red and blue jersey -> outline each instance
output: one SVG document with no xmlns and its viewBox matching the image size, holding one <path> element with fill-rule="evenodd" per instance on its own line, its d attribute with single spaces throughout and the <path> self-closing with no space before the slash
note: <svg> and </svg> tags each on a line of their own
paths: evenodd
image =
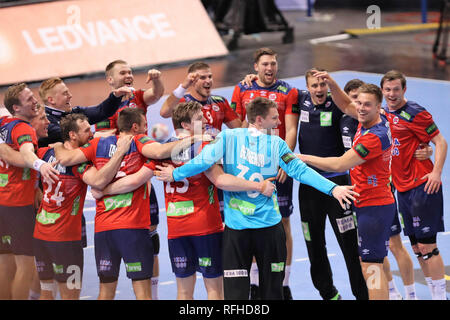
<svg viewBox="0 0 450 320">
<path fill-rule="evenodd" d="M 37 172 L 29 168 L 21 168 L 13 166 L 0 159 L 0 205 L 13 207 L 26 206 L 34 204 L 35 185 L 37 178 Z M 18 151 L 22 145 L 29 143 L 33 144 L 35 151 L 38 148 L 36 132 L 28 122 L 14 117 L 0 117 L 0 135 L 5 142 L 13 149 Z"/>
<path fill-rule="evenodd" d="M 389 111 L 387 107 L 385 109 L 387 117 L 390 123 L 393 141 L 392 160 L 392 177 L 394 185 L 398 191 L 403 192 L 410 190 L 424 183 L 422 177 L 429 173 L 433 170 L 433 164 L 431 160 L 420 161 L 413 156 L 420 143 L 428 143 L 440 132 L 431 115 L 427 110 L 414 102 L 408 101 L 404 106 L 395 111 Z"/>
<path fill-rule="evenodd" d="M 82 217 L 85 198 L 87 190 L 87 186 L 82 179 L 83 174 L 92 166 L 88 163 L 84 163 L 76 166 L 67 167 L 59 165 L 55 167 L 59 173 L 59 179 L 54 184 L 46 180 L 42 180 L 43 190 L 43 198 L 37 215 L 34 233 L 34 237 L 41 240 L 50 241 L 74 241 L 81 240 L 82 232 Z M 54 149 L 46 147 L 38 150 L 38 157 L 47 162 L 52 163 L 57 161 L 55 156 Z"/>
<path fill-rule="evenodd" d="M 200 101 L 196 99 L 190 94 L 186 94 L 179 102 L 183 102 L 196 101 L 202 105 L 202 111 L 204 116 L 207 121 L 207 131 L 214 131 L 214 129 L 221 131 L 223 123 L 227 123 L 234 120 L 239 118 L 235 111 L 232 110 L 226 98 L 216 95 L 210 95 L 206 101 Z"/>
<path fill-rule="evenodd" d="M 129 99 L 122 101 L 117 111 L 114 115 L 103 121 L 99 122 L 95 124 L 95 131 L 102 131 L 107 130 L 114 129 L 118 132 L 117 122 L 119 113 L 125 108 L 129 107 L 132 108 L 139 108 L 145 111 L 146 113 L 147 109 L 147 105 L 144 100 L 144 90 L 141 89 L 132 91 L 132 94 Z"/>
<path fill-rule="evenodd" d="M 168 232 L 168 239 L 172 239 L 187 236 L 197 236 L 210 234 L 223 231 L 223 227 L 216 187 L 211 182 L 204 173 L 201 173 L 177 182 L 164 183 L 165 198 Z M 162 162 L 170 164 L 176 167 L 181 166 L 199 153 L 201 148 L 201 143 L 196 143 L 184 150 L 171 160 L 156 161 L 151 160 L 153 170 L 155 165 L 161 164 Z"/>
<path fill-rule="evenodd" d="M 278 79 L 271 87 L 260 87 L 254 80 L 250 86 L 239 84 L 235 87 L 232 97 L 231 104 L 231 108 L 236 111 L 242 121 L 246 120 L 246 105 L 251 101 L 258 97 L 263 97 L 271 100 L 277 103 L 279 116 L 281 123 L 276 129 L 277 134 L 284 140 L 286 135 L 285 119 L 285 115 L 290 114 L 299 114 L 298 103 L 298 93 L 297 89 L 292 87 L 286 82 Z"/>
<path fill-rule="evenodd" d="M 392 146 L 391 139 L 391 135 L 389 127 L 389 123 L 385 117 L 381 116 L 381 122 L 366 130 L 360 123 L 354 138 L 352 149 L 366 162 L 351 169 L 350 174 L 352 184 L 356 186 L 354 191 L 360 194 L 354 203 L 356 207 L 376 206 L 387 205 L 395 202 L 390 187 L 391 163 L 391 150 Z"/>
<path fill-rule="evenodd" d="M 146 183 L 137 189 L 129 193 L 116 195 L 107 195 L 96 201 L 95 232 L 99 232 L 120 229 L 148 229 L 150 225 L 149 204 L 149 191 Z M 135 173 L 144 165 L 149 166 L 147 159 L 141 153 L 144 146 L 155 142 L 146 135 L 141 134 L 133 137 L 129 150 L 123 158 L 121 166 L 113 182 L 122 177 Z M 90 142 L 81 148 L 87 159 L 93 163 L 97 169 L 101 169 L 110 159 L 115 153 L 118 136 L 105 137 L 92 139 Z"/>
</svg>

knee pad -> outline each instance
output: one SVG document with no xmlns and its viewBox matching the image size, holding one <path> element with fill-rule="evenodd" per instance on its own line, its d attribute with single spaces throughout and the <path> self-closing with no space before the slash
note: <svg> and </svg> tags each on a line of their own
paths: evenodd
<svg viewBox="0 0 450 320">
<path fill-rule="evenodd" d="M 154 251 L 154 255 L 158 255 L 160 250 L 160 241 L 159 234 L 156 232 L 154 232 L 151 236 Z"/>
<path fill-rule="evenodd" d="M 438 248 L 435 248 L 433 251 L 426 254 L 424 254 L 422 255 L 423 259 L 423 260 L 427 260 L 433 256 L 433 255 L 437 255 L 435 256 L 439 255 L 439 251 Z"/>
</svg>

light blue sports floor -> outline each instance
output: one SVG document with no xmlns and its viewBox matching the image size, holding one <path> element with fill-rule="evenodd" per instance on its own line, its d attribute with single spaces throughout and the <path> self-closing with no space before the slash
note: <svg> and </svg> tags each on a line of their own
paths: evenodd
<svg viewBox="0 0 450 320">
<path fill-rule="evenodd" d="M 407 99 L 415 101 L 430 111 L 442 134 L 450 143 L 450 82 L 418 78 L 407 78 Z M 298 205 L 298 183 L 295 181 L 293 194 L 294 212 L 291 217 L 291 225 L 294 243 L 293 256 L 290 279 L 290 286 L 294 300 L 316 300 L 321 299 L 317 291 L 313 286 L 309 274 L 309 262 L 301 228 Z M 160 209 L 160 223 L 158 229 L 161 241 L 161 248 L 159 256 L 160 271 L 159 280 L 159 299 L 169 300 L 176 299 L 176 285 L 175 278 L 171 270 L 167 245 L 167 228 L 164 204 L 164 196 L 161 182 L 153 179 L 153 184 L 156 190 Z M 85 257 L 83 284 L 81 295 L 81 299 L 92 300 L 97 298 L 99 282 L 96 272 L 93 242 L 94 236 L 94 225 L 95 203 L 88 192 L 84 213 L 87 223 L 88 247 L 84 249 Z M 326 231 L 327 249 L 334 276 L 334 283 L 345 301 L 354 299 L 350 287 L 344 260 L 328 221 Z M 450 276 L 450 190 L 450 164 L 448 159 L 443 172 L 442 177 L 444 196 L 444 213 L 445 225 L 447 232 L 440 233 L 438 237 L 438 245 L 446 267 L 446 274 Z M 349 71 L 340 71 L 332 73 L 333 78 L 343 87 L 348 80 L 358 78 L 366 82 L 379 85 L 382 75 Z M 418 264 L 411 250 L 408 238 L 402 236 L 404 244 L 413 258 L 416 277 L 416 288 L 419 299 L 425 300 L 431 298 Z M 117 289 L 116 299 L 121 300 L 134 299 L 131 282 L 126 276 L 123 263 Z M 159 110 L 166 97 L 163 97 L 158 103 L 150 107 L 148 114 L 149 128 L 156 123 L 165 123 L 172 129 L 170 119 L 159 118 Z M 394 257 L 389 253 L 394 279 L 400 292 L 404 293 L 403 286 Z M 194 297 L 196 299 L 206 299 L 206 293 L 201 276 L 198 274 Z M 306 89 L 304 76 L 284 79 L 293 86 L 300 89 Z M 226 87 L 213 90 L 214 94 L 225 96 L 230 102 L 233 87 Z M 447 292 L 450 289 L 447 284 Z"/>
</svg>

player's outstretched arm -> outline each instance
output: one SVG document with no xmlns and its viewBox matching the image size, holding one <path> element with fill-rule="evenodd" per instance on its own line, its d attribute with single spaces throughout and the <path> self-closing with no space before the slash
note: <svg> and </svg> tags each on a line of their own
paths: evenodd
<svg viewBox="0 0 450 320">
<path fill-rule="evenodd" d="M 360 195 L 354 191 L 353 192 L 354 186 L 337 186 L 333 188 L 332 192 L 332 196 L 338 200 L 341 206 L 345 211 L 346 207 L 346 203 L 350 205 L 351 205 L 352 201 L 356 200 L 355 197 Z"/>
<path fill-rule="evenodd" d="M 59 162 L 55 162 L 51 164 L 44 161 L 38 158 L 34 152 L 34 148 L 33 144 L 29 143 L 25 143 L 19 149 L 24 161 L 28 167 L 40 172 L 42 177 L 44 181 L 48 181 L 51 183 L 55 183 L 59 178 L 59 172 L 54 168 Z"/>
<path fill-rule="evenodd" d="M 71 166 L 83 163 L 84 162 L 88 161 L 88 160 L 85 155 L 81 150 L 80 148 L 69 150 L 64 147 L 62 143 L 56 143 L 52 146 L 54 147 L 56 159 L 64 166 Z"/>
<path fill-rule="evenodd" d="M 20 152 L 15 150 L 5 143 L 0 143 L 0 161 L 4 161 L 11 165 L 16 166 L 14 167 L 26 168 L 27 166 L 20 153 Z"/>
<path fill-rule="evenodd" d="M 270 178 L 263 181 L 249 181 L 245 179 L 241 178 L 225 173 L 220 165 L 215 164 L 204 173 L 212 183 L 218 188 L 227 191 L 257 191 L 261 193 L 266 196 L 270 197 L 276 188 L 274 183 L 271 182 L 275 180 L 275 177 Z"/>
<path fill-rule="evenodd" d="M 353 149 L 349 149 L 345 154 L 340 157 L 323 157 L 325 158 L 310 155 L 298 154 L 297 157 L 304 162 L 319 169 L 330 172 L 344 172 L 352 168 L 365 162 L 363 159 L 361 159 Z"/>
<path fill-rule="evenodd" d="M 106 195 L 110 195 L 127 193 L 135 190 L 141 186 L 149 181 L 153 176 L 153 171 L 149 168 L 144 165 L 141 169 L 134 173 L 121 178 L 114 182 L 106 186 L 103 190 L 95 189 L 91 189 L 92 194 L 95 199 L 99 199 Z"/>
</svg>

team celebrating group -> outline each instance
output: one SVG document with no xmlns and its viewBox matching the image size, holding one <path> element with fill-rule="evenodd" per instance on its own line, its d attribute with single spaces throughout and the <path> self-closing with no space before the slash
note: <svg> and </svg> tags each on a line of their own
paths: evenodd
<svg viewBox="0 0 450 320">
<path fill-rule="evenodd" d="M 353 295 L 358 300 L 417 300 L 412 259 L 400 239 L 402 226 L 423 271 L 433 300 L 446 300 L 446 285 L 444 263 L 437 245 L 437 233 L 444 231 L 442 182 L 441 177 L 447 151 L 447 143 L 427 110 L 417 103 L 406 99 L 406 78 L 400 71 L 392 70 L 383 75 L 379 86 L 353 79 L 342 88 L 324 69 L 312 68 L 305 73 L 306 90 L 297 89 L 277 77 L 278 68 L 277 53 L 268 47 L 254 51 L 254 74 L 247 75 L 235 88 L 230 102 L 224 97 L 212 94 L 213 74 L 208 63 L 196 62 L 189 66 L 186 78 L 167 97 L 160 110 L 160 116 L 172 119 L 175 134 L 166 141 L 156 141 L 147 135 L 147 112 L 165 93 L 160 71 L 151 68 L 147 74 L 148 89 L 133 89 L 133 71 L 126 61 L 116 60 L 106 66 L 106 80 L 111 88 L 109 96 L 97 106 L 72 107 L 70 90 L 59 77 L 43 81 L 39 88 L 40 103 L 25 83 L 10 86 L 5 93 L 4 104 L 8 113 L 0 118 L 0 299 L 55 299 L 58 291 L 62 299 L 79 299 L 82 286 L 86 226 L 83 210 L 88 187 L 96 201 L 94 246 L 99 288 L 98 300 L 114 300 L 122 259 L 136 299 L 158 299 L 159 257 L 159 207 L 151 179 L 163 181 L 167 222 L 169 257 L 177 284 L 177 299 L 193 300 L 197 271 L 202 274 L 208 300 L 293 299 L 289 285 L 293 246 L 290 216 L 293 212 L 293 178 L 300 182 L 298 196 L 302 230 L 311 266 L 310 277 L 323 300 L 341 300 L 341 296 L 334 284 L 325 242 L 325 224 L 328 217 L 345 260 Z M 405 291 L 403 297 L 395 285 L 387 258 L 388 250 L 392 252 L 398 264 Z M 300 154 L 293 153 L 298 143 Z"/>
</svg>

